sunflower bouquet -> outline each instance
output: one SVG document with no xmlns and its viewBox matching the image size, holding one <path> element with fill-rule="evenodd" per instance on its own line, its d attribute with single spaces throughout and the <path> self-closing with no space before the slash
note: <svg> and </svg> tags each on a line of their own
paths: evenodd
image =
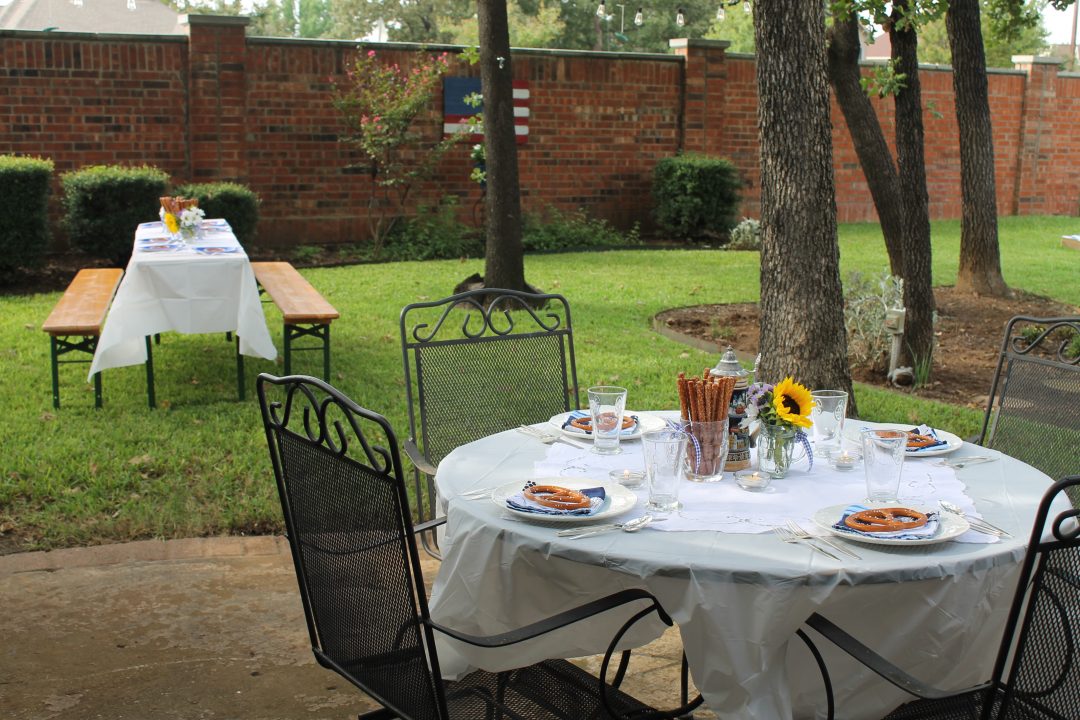
<svg viewBox="0 0 1080 720">
<path fill-rule="evenodd" d="M 777 384 L 755 383 L 748 388 L 746 399 L 747 417 L 745 423 L 757 421 L 762 429 L 762 437 L 759 441 L 759 464 L 764 460 L 771 468 L 776 467 L 782 477 L 791 461 L 792 447 L 775 439 L 788 435 L 801 444 L 813 468 L 813 454 L 809 444 L 809 439 L 804 430 L 812 426 L 810 415 L 814 403 L 809 389 L 788 377 Z"/>
</svg>

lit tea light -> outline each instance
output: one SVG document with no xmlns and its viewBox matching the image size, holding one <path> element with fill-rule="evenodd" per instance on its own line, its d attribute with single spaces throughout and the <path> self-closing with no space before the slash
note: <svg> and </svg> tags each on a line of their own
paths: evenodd
<svg viewBox="0 0 1080 720">
<path fill-rule="evenodd" d="M 614 470 L 609 473 L 609 478 L 613 481 L 618 483 L 628 488 L 637 488 L 644 482 L 644 472 L 628 469 L 622 470 Z"/>
<path fill-rule="evenodd" d="M 860 459 L 858 454 L 844 450 L 831 456 L 830 461 L 833 467 L 839 471 L 848 471 L 854 468 Z"/>
<path fill-rule="evenodd" d="M 758 491 L 763 490 L 769 486 L 773 478 L 767 473 L 757 470 L 741 470 L 734 473 L 735 480 L 739 487 L 745 490 L 752 491 Z"/>
</svg>

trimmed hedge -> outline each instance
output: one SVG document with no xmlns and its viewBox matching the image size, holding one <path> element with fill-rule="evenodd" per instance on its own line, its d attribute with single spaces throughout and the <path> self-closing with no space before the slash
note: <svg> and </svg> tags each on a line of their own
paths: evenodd
<svg viewBox="0 0 1080 720">
<path fill-rule="evenodd" d="M 93 166 L 62 174 L 64 222 L 72 244 L 93 256 L 107 259 L 125 266 L 132 251 L 135 230 L 140 223 L 155 220 L 159 217 L 160 199 L 165 193 L 169 178 L 166 173 L 153 167 Z"/>
<path fill-rule="evenodd" d="M 47 211 L 48 199 L 54 166 L 51 160 L 30 157 L 0 156 L 0 263 L 0 274 L 6 275 L 21 268 L 33 268 L 41 265 L 48 247 L 49 235 Z"/>
<path fill-rule="evenodd" d="M 176 187 L 174 191 L 176 195 L 198 199 L 200 208 L 204 210 L 206 218 L 223 218 L 227 220 L 238 240 L 245 245 L 254 238 L 259 216 L 259 198 L 254 192 L 244 185 L 228 182 L 187 184 Z"/>
<path fill-rule="evenodd" d="M 689 154 L 662 159 L 654 168 L 653 193 L 656 220 L 661 227 L 675 238 L 696 241 L 714 241 L 724 239 L 735 224 L 741 199 L 739 191 L 742 185 L 734 165 L 725 159 Z"/>
</svg>

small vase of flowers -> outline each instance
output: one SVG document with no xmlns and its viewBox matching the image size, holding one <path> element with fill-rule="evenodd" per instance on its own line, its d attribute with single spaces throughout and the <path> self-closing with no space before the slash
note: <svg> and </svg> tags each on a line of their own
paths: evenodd
<svg viewBox="0 0 1080 720">
<path fill-rule="evenodd" d="M 167 231 L 174 237 L 190 243 L 197 239 L 201 232 L 202 222 L 206 213 L 198 207 L 198 200 L 179 197 L 160 197 L 161 204 L 160 217 Z"/>
<path fill-rule="evenodd" d="M 747 392 L 747 423 L 757 421 L 760 429 L 757 441 L 759 469 L 776 479 L 785 477 L 793 461 L 801 459 L 802 455 L 795 458 L 795 445 L 800 445 L 812 468 L 813 456 L 805 429 L 811 427 L 810 413 L 814 403 L 809 390 L 788 376 L 778 384 L 758 383 L 751 385 Z"/>
</svg>

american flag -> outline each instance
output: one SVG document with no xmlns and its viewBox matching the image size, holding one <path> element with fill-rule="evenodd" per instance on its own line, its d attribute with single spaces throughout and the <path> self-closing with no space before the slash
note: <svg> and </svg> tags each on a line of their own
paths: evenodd
<svg viewBox="0 0 1080 720">
<path fill-rule="evenodd" d="M 467 129 L 467 120 L 483 110 L 482 105 L 474 107 L 464 101 L 468 95 L 481 93 L 481 82 L 479 78 L 471 77 L 444 77 L 444 136 L 450 136 Z M 527 81 L 514 81 L 512 84 L 516 139 L 518 145 L 524 144 L 527 140 L 529 131 L 530 101 L 530 93 Z M 483 138 L 482 126 L 479 133 L 470 135 L 470 142 L 480 142 Z"/>
</svg>

